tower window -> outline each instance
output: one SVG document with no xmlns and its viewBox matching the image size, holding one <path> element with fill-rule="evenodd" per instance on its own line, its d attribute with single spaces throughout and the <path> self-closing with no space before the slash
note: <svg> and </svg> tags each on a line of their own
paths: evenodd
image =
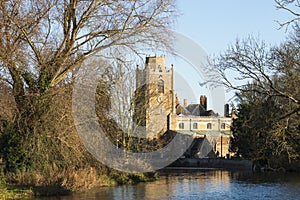
<svg viewBox="0 0 300 200">
<path fill-rule="evenodd" d="M 161 78 L 158 82 L 158 93 L 164 93 L 164 82 Z"/>
<path fill-rule="evenodd" d="M 184 123 L 180 122 L 182 123 L 179 123 L 179 129 L 184 129 Z"/>
<path fill-rule="evenodd" d="M 207 129 L 212 129 L 212 124 L 210 123 L 207 124 Z"/>
<path fill-rule="evenodd" d="M 159 72 L 162 72 L 162 69 L 160 65 L 158 65 Z"/>
<path fill-rule="evenodd" d="M 198 124 L 197 123 L 193 123 L 193 129 L 198 129 Z"/>
</svg>

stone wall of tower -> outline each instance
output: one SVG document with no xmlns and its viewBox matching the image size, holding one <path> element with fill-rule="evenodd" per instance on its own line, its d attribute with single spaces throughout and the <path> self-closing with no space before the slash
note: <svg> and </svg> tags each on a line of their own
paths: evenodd
<svg viewBox="0 0 300 200">
<path fill-rule="evenodd" d="M 167 130 L 168 115 L 172 112 L 174 103 L 173 84 L 173 66 L 171 69 L 167 69 L 164 56 L 146 56 L 145 69 L 137 69 L 136 74 L 136 84 L 139 95 L 136 99 L 143 97 L 144 99 L 139 99 L 139 104 L 136 103 L 136 110 L 140 110 L 139 114 L 140 114 L 139 119 L 145 119 L 144 125 L 146 126 L 147 136 L 150 138 L 157 138 Z"/>
</svg>

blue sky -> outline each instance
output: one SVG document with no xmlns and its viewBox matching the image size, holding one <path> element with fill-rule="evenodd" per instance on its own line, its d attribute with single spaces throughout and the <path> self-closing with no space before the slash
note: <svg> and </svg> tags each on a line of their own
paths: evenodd
<svg viewBox="0 0 300 200">
<path fill-rule="evenodd" d="M 281 10 L 277 10 L 273 0 L 178 0 L 178 7 L 181 13 L 175 26 L 176 30 L 192 38 L 196 41 L 206 50 L 208 54 L 218 54 L 226 49 L 228 45 L 234 42 L 236 38 L 244 38 L 251 34 L 260 38 L 271 44 L 278 44 L 286 37 L 285 29 L 278 30 L 279 26 L 275 21 L 277 20 L 282 22 L 291 17 L 289 14 Z"/>
<path fill-rule="evenodd" d="M 187 36 L 201 46 L 209 56 L 216 56 L 225 51 L 229 45 L 234 43 L 237 38 L 242 39 L 251 35 L 263 40 L 268 44 L 273 45 L 279 44 L 284 40 L 287 35 L 284 28 L 279 30 L 279 25 L 276 21 L 284 22 L 293 16 L 284 11 L 276 9 L 275 4 L 273 0 L 178 0 L 177 6 L 180 11 L 175 27 L 176 31 Z M 203 94 L 207 95 L 209 99 L 208 103 L 208 107 L 217 111 L 218 113 L 223 114 L 223 104 L 230 103 L 229 99 L 231 98 L 233 93 L 226 94 L 224 100 L 220 97 L 212 97 L 208 88 L 198 86 L 201 79 L 198 75 L 188 63 L 180 59 L 175 61 L 175 79 L 175 90 L 178 94 L 181 103 L 186 97 L 190 103 L 197 103 L 200 95 Z M 219 98 L 218 103 L 212 103 L 211 99 Z"/>
</svg>

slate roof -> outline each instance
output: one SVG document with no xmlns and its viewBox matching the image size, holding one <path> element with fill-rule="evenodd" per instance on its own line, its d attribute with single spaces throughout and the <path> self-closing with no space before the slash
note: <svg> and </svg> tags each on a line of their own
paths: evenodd
<svg viewBox="0 0 300 200">
<path fill-rule="evenodd" d="M 182 114 L 180 115 L 191 115 L 190 111 L 189 111 L 185 108 L 179 104 L 176 106 L 176 114 L 178 115 Z"/>
<path fill-rule="evenodd" d="M 205 110 L 205 109 L 202 105 L 198 104 L 190 104 L 185 108 L 179 104 L 176 107 L 176 113 L 177 115 L 181 114 L 181 115 L 202 116 L 217 116 L 219 115 L 212 110 Z"/>
<path fill-rule="evenodd" d="M 205 111 L 204 107 L 199 104 L 190 104 L 185 108 L 192 114 L 190 115 L 199 116 L 203 116 L 203 114 L 204 114 L 206 110 Z"/>
</svg>

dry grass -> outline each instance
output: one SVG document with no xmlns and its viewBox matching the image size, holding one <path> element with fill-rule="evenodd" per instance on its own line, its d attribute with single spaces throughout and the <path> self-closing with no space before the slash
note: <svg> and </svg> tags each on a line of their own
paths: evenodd
<svg viewBox="0 0 300 200">
<path fill-rule="evenodd" d="M 10 182 L 20 186 L 30 186 L 34 189 L 35 195 L 43 195 L 64 194 L 69 193 L 75 191 L 81 191 L 90 189 L 94 187 L 103 186 L 110 186 L 115 185 L 115 182 L 106 175 L 100 175 L 94 168 L 90 167 L 88 168 L 74 169 L 74 167 L 70 167 L 62 170 L 57 169 L 52 171 L 49 173 L 44 175 L 38 172 L 26 172 L 13 174 L 9 174 L 7 180 Z"/>
<path fill-rule="evenodd" d="M 3 186 L 3 188 L 0 188 L 0 199 L 7 199 L 5 200 L 12 199 L 27 199 L 33 196 L 33 191 L 29 189 L 20 189 L 16 188 L 8 187 Z"/>
</svg>

